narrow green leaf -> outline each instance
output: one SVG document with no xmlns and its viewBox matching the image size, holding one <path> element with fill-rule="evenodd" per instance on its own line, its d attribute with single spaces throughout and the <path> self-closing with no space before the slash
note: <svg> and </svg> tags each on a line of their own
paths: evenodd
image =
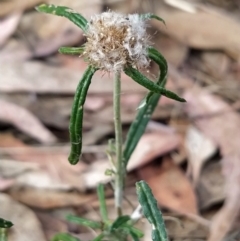
<svg viewBox="0 0 240 241">
<path fill-rule="evenodd" d="M 133 240 L 134 241 L 140 241 L 139 237 L 134 233 L 130 231 L 130 234 Z"/>
<path fill-rule="evenodd" d="M 139 110 L 135 119 L 132 123 L 128 132 L 126 140 L 125 145 L 124 153 L 123 153 L 125 165 L 126 166 L 136 146 L 144 132 L 149 121 L 156 107 L 161 96 L 160 94 L 153 94 L 153 92 L 149 92 L 144 99 L 144 103 L 145 102 Z M 148 49 L 148 54 L 149 58 L 156 62 L 159 66 L 160 70 L 161 70 L 158 78 L 156 84 L 163 88 L 165 85 L 167 78 L 168 67 L 167 62 L 163 56 L 155 49 L 151 47 L 151 48 Z"/>
<path fill-rule="evenodd" d="M 73 165 L 77 164 L 79 160 L 81 155 L 82 145 L 82 126 L 84 109 L 83 106 L 84 105 L 88 89 L 90 85 L 93 74 L 95 73 L 97 69 L 90 66 L 89 66 L 83 75 L 83 76 L 78 85 L 76 90 L 72 108 L 69 129 L 71 145 L 71 150 L 68 158 L 69 162 Z"/>
<path fill-rule="evenodd" d="M 104 238 L 104 234 L 102 233 L 100 234 L 95 238 L 91 241 L 100 241 Z"/>
<path fill-rule="evenodd" d="M 0 228 L 9 228 L 13 226 L 13 223 L 4 219 L 0 218 Z"/>
<path fill-rule="evenodd" d="M 101 229 L 102 227 L 102 223 L 100 222 L 91 220 L 84 218 L 71 215 L 68 215 L 67 218 L 68 221 L 84 226 L 94 229 Z"/>
<path fill-rule="evenodd" d="M 81 47 L 60 47 L 58 51 L 58 52 L 62 54 L 76 55 L 80 55 L 84 52 L 84 48 L 83 46 Z"/>
<path fill-rule="evenodd" d="M 164 25 L 166 25 L 165 21 L 161 18 L 158 16 L 151 13 L 145 13 L 147 14 L 142 14 L 141 13 L 140 18 L 145 19 L 155 19 L 159 21 L 163 22 Z"/>
<path fill-rule="evenodd" d="M 121 216 L 116 219 L 111 226 L 111 228 L 109 229 L 113 230 L 118 228 L 122 226 L 128 221 L 131 219 L 130 216 L 126 215 L 122 216 Z"/>
<path fill-rule="evenodd" d="M 79 241 L 81 240 L 77 238 L 70 235 L 71 234 L 63 233 L 58 233 L 60 234 L 56 234 L 51 240 L 52 241 Z"/>
<path fill-rule="evenodd" d="M 86 32 L 87 27 L 88 23 L 86 19 L 83 16 L 72 9 L 64 6 L 57 6 L 50 4 L 42 4 L 36 7 L 37 12 L 38 11 L 41 12 L 55 15 L 64 17 L 68 19 L 78 26 L 79 27 L 85 32 Z"/>
<path fill-rule="evenodd" d="M 139 202 L 142 207 L 143 212 L 144 216 L 148 219 L 149 223 L 152 224 L 152 240 L 155 241 L 166 241 L 169 239 L 168 238 L 163 218 L 161 213 L 159 209 L 158 210 L 157 202 L 153 195 L 151 190 L 147 183 L 143 181 L 141 181 L 136 183 L 136 188 Z"/>
<path fill-rule="evenodd" d="M 166 89 L 161 87 L 152 81 L 150 80 L 145 76 L 141 74 L 138 70 L 131 67 L 132 66 L 127 66 L 129 67 L 124 68 L 124 72 L 136 82 L 143 86 L 149 90 L 155 93 L 161 94 L 171 99 L 182 102 L 186 102 L 186 100 L 180 97 L 176 94 Z"/>
<path fill-rule="evenodd" d="M 104 186 L 103 184 L 99 184 L 97 189 L 98 197 L 100 204 L 100 213 L 103 221 L 105 224 L 108 220 L 107 208 L 106 203 L 104 190 Z"/>
<path fill-rule="evenodd" d="M 148 57 L 159 65 L 160 70 L 160 74 L 158 79 L 156 83 L 158 85 L 163 88 L 164 88 L 165 84 L 164 82 L 165 82 L 167 77 L 168 67 L 166 59 L 162 56 L 162 54 L 155 49 L 156 48 L 150 47 L 148 49 Z M 148 102 L 150 98 L 154 93 L 155 92 L 149 92 L 146 97 L 146 103 Z"/>
<path fill-rule="evenodd" d="M 134 234 L 136 237 L 141 238 L 144 236 L 143 232 L 140 230 L 136 228 L 130 224 L 127 223 L 123 225 L 125 228 L 129 229 L 129 232 Z"/>
</svg>

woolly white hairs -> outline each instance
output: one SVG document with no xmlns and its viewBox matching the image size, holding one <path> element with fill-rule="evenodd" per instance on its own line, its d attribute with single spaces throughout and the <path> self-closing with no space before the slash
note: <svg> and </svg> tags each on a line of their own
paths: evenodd
<svg viewBox="0 0 240 241">
<path fill-rule="evenodd" d="M 147 48 L 150 43 L 146 31 L 146 19 L 142 19 L 138 14 L 128 15 L 119 14 L 114 12 L 105 12 L 101 14 L 93 16 L 90 21 L 88 27 L 86 34 L 87 41 L 85 45 L 85 50 L 83 55 L 91 65 L 106 71 L 120 71 L 128 64 L 138 68 L 145 68 L 149 66 L 149 60 L 147 56 Z"/>
</svg>

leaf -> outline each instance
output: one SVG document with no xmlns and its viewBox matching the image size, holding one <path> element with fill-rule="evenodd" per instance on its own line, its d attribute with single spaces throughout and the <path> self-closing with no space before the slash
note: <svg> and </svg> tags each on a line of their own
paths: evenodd
<svg viewBox="0 0 240 241">
<path fill-rule="evenodd" d="M 125 166 L 127 166 L 130 157 L 141 137 L 145 131 L 147 125 L 151 117 L 151 116 L 155 109 L 161 96 L 162 95 L 156 94 L 152 94 L 152 92 L 149 92 L 145 98 L 146 99 L 148 99 L 147 103 L 143 105 L 140 110 L 139 110 L 135 119 L 132 123 L 128 132 L 125 144 L 125 146 L 123 154 L 124 158 Z M 164 87 L 167 79 L 166 79 L 168 68 L 167 63 L 164 57 L 156 50 L 152 48 L 149 48 L 148 52 L 149 58 L 156 62 L 158 64 L 161 71 L 158 79 L 156 83 L 161 87 Z"/>
<path fill-rule="evenodd" d="M 21 18 L 22 14 L 22 12 L 20 11 L 18 12 L 16 12 L 7 17 L 3 20 L 1 20 L 0 25 L 0 46 L 2 47 L 11 35 L 15 32 Z"/>
<path fill-rule="evenodd" d="M 210 229 L 209 241 L 222 240 L 231 229 L 232 225 L 234 225 L 235 221 L 240 210 L 240 188 L 239 184 L 240 176 L 240 150 L 239 146 L 240 140 L 240 116 L 229 104 L 218 97 L 203 90 L 199 87 L 195 86 L 193 90 L 187 92 L 186 95 L 190 101 L 186 107 L 188 116 L 194 120 L 194 124 L 208 137 L 212 140 L 219 146 L 221 155 L 223 156 L 222 165 L 223 171 L 225 178 L 225 189 L 226 197 L 223 206 L 217 214 L 213 217 Z"/>
<path fill-rule="evenodd" d="M 86 19 L 80 14 L 70 8 L 62 6 L 57 6 L 50 4 L 51 5 L 43 4 L 36 7 L 36 9 L 37 11 L 45 13 L 53 14 L 59 16 L 65 17 L 67 18 L 79 27 L 85 32 L 87 28 L 88 23 Z"/>
<path fill-rule="evenodd" d="M 189 126 L 186 134 L 185 145 L 186 150 L 188 157 L 188 164 L 190 168 L 194 185 L 196 186 L 197 183 L 200 176 L 201 170 L 205 162 L 208 161 L 211 156 L 215 153 L 216 153 L 217 147 L 217 146 L 212 140 L 208 138 L 196 128 L 193 126 Z"/>
<path fill-rule="evenodd" d="M 71 234 L 63 233 L 58 233 L 60 234 L 56 234 L 51 240 L 52 241 L 79 241 L 81 240 L 77 238 L 70 235 Z"/>
<path fill-rule="evenodd" d="M 149 184 L 154 194 L 155 192 L 155 197 L 160 205 L 183 214 L 190 214 L 195 215 L 198 213 L 196 196 L 194 192 L 193 188 L 189 180 L 180 168 L 174 163 L 172 159 L 166 157 L 160 166 L 157 166 L 152 163 L 138 170 L 138 175 L 139 173 L 141 179 L 145 180 Z"/>
<path fill-rule="evenodd" d="M 25 133 L 39 141 L 43 143 L 51 143 L 56 142 L 56 137 L 38 120 L 39 119 L 27 110 L 15 104 L 2 100 L 0 100 L 1 111 L 0 112 L 0 120 L 5 122 L 10 123 Z"/>
<path fill-rule="evenodd" d="M 84 111 L 83 106 L 85 102 L 89 86 L 90 86 L 91 81 L 92 77 L 96 71 L 97 69 L 90 66 L 89 66 L 83 75 L 83 76 L 79 84 L 75 93 L 72 109 L 69 128 L 71 144 L 71 150 L 68 158 L 69 162 L 73 165 L 77 164 L 80 158 L 82 149 L 82 131 L 83 113 Z"/>
<path fill-rule="evenodd" d="M 100 241 L 104 238 L 104 234 L 102 233 L 100 234 L 95 238 L 91 241 Z"/>
<path fill-rule="evenodd" d="M 131 219 L 129 215 L 123 215 L 125 216 L 121 216 L 116 219 L 111 226 L 111 228 L 109 229 L 113 230 L 123 226 L 123 224 L 124 224 Z"/>
<path fill-rule="evenodd" d="M 13 223 L 4 219 L 0 218 L 0 228 L 9 228 L 13 226 Z"/>
<path fill-rule="evenodd" d="M 153 195 L 151 190 L 147 184 L 146 182 L 142 181 L 136 183 L 136 187 L 139 203 L 141 204 L 144 216 L 145 216 L 152 225 L 152 240 L 155 241 L 167 241 L 168 239 L 163 218 L 161 213 L 159 209 L 158 210 L 157 202 Z"/>
<path fill-rule="evenodd" d="M 105 222 L 105 224 L 108 220 L 107 208 L 105 198 L 104 190 L 104 186 L 103 184 L 99 184 L 97 189 L 98 197 L 100 204 L 100 211 L 103 222 Z"/>
<path fill-rule="evenodd" d="M 140 241 L 140 240 L 136 234 L 130 231 L 130 234 L 133 240 L 134 241 Z"/>
<path fill-rule="evenodd" d="M 133 152 L 129 160 L 128 167 L 127 169 L 130 170 L 136 169 L 140 167 L 145 165 L 158 157 L 159 157 L 176 149 L 180 144 L 180 136 L 175 133 L 169 133 L 157 131 L 155 131 L 155 132 L 143 134 L 141 138 Z"/>
<path fill-rule="evenodd" d="M 142 238 L 144 235 L 142 231 L 134 227 L 129 224 L 125 223 L 127 224 L 122 225 L 126 228 L 129 229 L 130 234 L 132 234 L 136 237 L 138 238 Z"/>
<path fill-rule="evenodd" d="M 148 50 L 148 55 L 150 59 L 151 59 L 159 65 L 160 70 L 160 74 L 157 82 L 155 83 L 157 84 L 161 87 L 164 87 L 165 83 L 163 82 L 166 81 L 168 69 L 167 61 L 165 59 L 157 50 L 152 47 L 149 47 Z M 149 103 L 148 102 L 150 98 L 154 93 L 155 92 L 149 92 L 145 98 L 145 103 Z"/>
<path fill-rule="evenodd" d="M 145 19 L 155 19 L 162 22 L 165 26 L 166 25 L 165 21 L 163 19 L 156 15 L 151 13 L 146 13 L 148 14 L 140 14 L 140 18 Z"/>
<path fill-rule="evenodd" d="M 156 10 L 156 14 L 163 17 L 166 22 L 167 22 L 168 28 L 161 28 L 161 32 L 182 43 L 185 43 L 188 47 L 204 50 L 219 50 L 224 51 L 232 57 L 239 60 L 240 52 L 240 47 L 239 43 L 240 29 L 239 20 L 232 17 L 231 13 L 223 12 L 218 9 L 213 9 L 209 6 L 207 11 L 199 11 L 198 9 L 194 8 L 196 12 L 193 14 L 185 11 L 177 10 L 174 11 L 170 8 L 159 8 Z M 199 5 L 200 8 L 205 6 L 203 5 Z M 202 36 L 208 36 L 207 38 L 203 38 Z M 159 27 L 158 23 L 154 26 Z"/>
<path fill-rule="evenodd" d="M 94 221 L 84 218 L 71 215 L 68 215 L 67 218 L 68 221 L 84 226 L 94 229 L 101 229 L 102 227 L 102 223 L 97 221 Z"/>
<path fill-rule="evenodd" d="M 78 55 L 82 54 L 84 50 L 84 47 L 60 47 L 58 51 L 59 51 L 59 53 L 63 54 Z"/>
<path fill-rule="evenodd" d="M 15 200 L 8 195 L 3 193 L 0 193 L 0 204 L 1 202 L 0 216 L 5 218 L 15 224 L 15 226 L 9 230 L 8 235 L 9 240 L 14 241 L 26 240 L 37 241 L 47 241 L 47 240 L 42 229 L 42 226 L 40 222 L 35 214 L 31 209 L 20 203 Z"/>
<path fill-rule="evenodd" d="M 186 102 L 186 100 L 180 97 L 176 94 L 166 89 L 159 86 L 153 82 L 143 75 L 136 69 L 135 69 L 130 66 L 124 68 L 124 72 L 136 82 L 143 86 L 149 90 L 155 93 L 161 94 L 171 99 L 173 99 L 180 102 Z"/>
</svg>

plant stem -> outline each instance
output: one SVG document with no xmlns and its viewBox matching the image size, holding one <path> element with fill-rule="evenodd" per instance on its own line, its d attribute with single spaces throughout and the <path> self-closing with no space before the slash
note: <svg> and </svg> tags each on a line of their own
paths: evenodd
<svg viewBox="0 0 240 241">
<path fill-rule="evenodd" d="M 123 162 L 122 153 L 122 135 L 121 114 L 120 98 L 121 90 L 121 74 L 120 70 L 115 72 L 114 83 L 113 99 L 114 113 L 115 137 L 116 160 L 116 165 L 115 186 L 115 206 L 117 210 L 118 216 L 122 216 L 122 209 L 123 189 L 123 185 L 125 173 Z"/>
</svg>

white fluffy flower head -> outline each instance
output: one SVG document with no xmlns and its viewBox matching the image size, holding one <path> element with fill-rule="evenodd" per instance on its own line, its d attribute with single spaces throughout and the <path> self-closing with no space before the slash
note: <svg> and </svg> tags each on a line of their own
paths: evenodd
<svg viewBox="0 0 240 241">
<path fill-rule="evenodd" d="M 130 65 L 139 69 L 149 67 L 149 60 L 147 56 L 147 48 L 149 45 L 149 38 L 146 32 L 146 19 L 141 18 L 138 14 L 126 15 L 120 14 L 113 12 L 105 12 L 101 14 L 93 16 L 90 21 L 88 27 L 86 34 L 87 41 L 85 47 L 84 56 L 91 65 L 98 68 L 109 72 L 114 71 L 121 71 L 126 65 Z"/>
</svg>

